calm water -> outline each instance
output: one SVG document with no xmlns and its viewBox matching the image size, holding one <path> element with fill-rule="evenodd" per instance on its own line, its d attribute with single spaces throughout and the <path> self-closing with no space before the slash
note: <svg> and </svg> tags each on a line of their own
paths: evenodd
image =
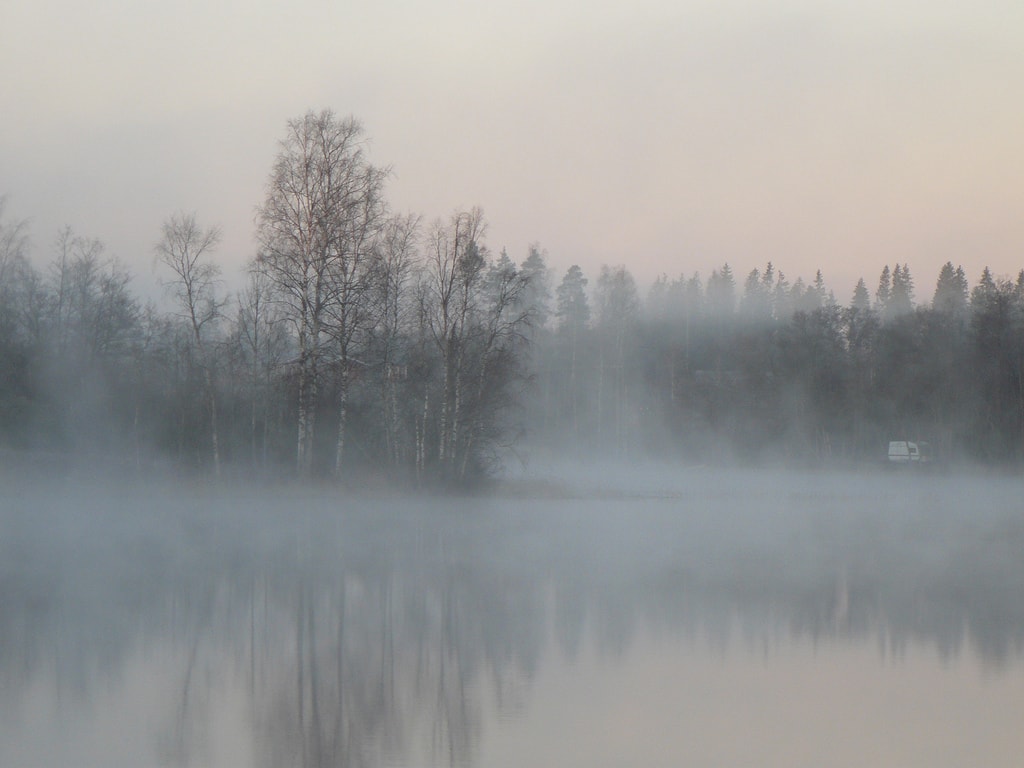
<svg viewBox="0 0 1024 768">
<path fill-rule="evenodd" d="M 1024 756 L 1024 483 L 1011 479 L 783 475 L 765 472 L 710 474 L 693 471 L 661 477 L 630 475 L 592 490 L 582 482 L 534 485 L 528 494 L 491 499 L 347 498 L 330 492 L 104 487 L 67 481 L 33 489 L 9 483 L 0 505 L 0 764 L 6 768 L 61 766 L 587 766 L 1020 766 Z"/>
</svg>

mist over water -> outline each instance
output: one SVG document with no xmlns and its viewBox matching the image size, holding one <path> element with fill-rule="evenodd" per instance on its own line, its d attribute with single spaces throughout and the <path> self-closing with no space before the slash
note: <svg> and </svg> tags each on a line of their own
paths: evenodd
<svg viewBox="0 0 1024 768">
<path fill-rule="evenodd" d="M 549 465 L 525 468 L 492 497 L 349 496 L 333 488 L 259 488 L 6 479 L 0 521 L 0 764 L 14 768 L 55 765 L 366 766 L 477 765 L 1016 765 L 1019 761 L 1019 713 L 1024 702 L 1024 560 L 1019 478 L 891 474 L 606 467 L 597 475 Z"/>
<path fill-rule="evenodd" d="M 1024 696 L 1024 444 L 1024 271 L 1018 263 L 1020 190 L 1006 164 L 1021 160 L 1009 86 L 1024 69 L 1005 11 L 885 6 L 885 12 L 655 3 L 585 10 L 552 4 L 529 13 L 429 6 L 430 36 L 412 8 L 365 3 L 230 16 L 183 5 L 187 17 L 120 12 L 115 20 L 15 8 L 0 53 L 14 89 L 0 87 L 11 151 L 0 190 L 0 768 L 51 766 L 387 766 L 1020 766 Z M 175 56 L 161 56 L 152 29 L 174 29 Z M 59 78 L 61 53 L 76 62 L 76 78 Z"/>
</svg>

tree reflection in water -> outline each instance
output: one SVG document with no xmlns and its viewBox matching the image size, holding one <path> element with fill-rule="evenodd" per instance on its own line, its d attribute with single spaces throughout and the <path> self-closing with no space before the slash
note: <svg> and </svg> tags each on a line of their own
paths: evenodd
<svg viewBox="0 0 1024 768">
<path fill-rule="evenodd" d="M 3 510 L 4 535 L 0 541 L 0 712 L 15 712 L 39 686 L 48 687 L 59 713 L 85 712 L 131 663 L 150 669 L 163 714 L 152 748 L 163 765 L 217 764 L 216 731 L 237 695 L 250 736 L 252 764 L 267 766 L 472 765 L 488 710 L 511 717 L 528 705 L 530 681 L 551 651 L 571 662 L 588 643 L 608 660 L 626 654 L 639 630 L 727 648 L 734 639 L 765 649 L 798 639 L 875 643 L 887 655 L 924 642 L 952 660 L 970 646 L 994 670 L 1020 657 L 1024 643 L 1023 520 L 1010 504 L 966 513 L 959 496 L 930 509 L 880 496 L 871 508 L 840 494 L 823 504 L 797 504 L 792 495 L 742 506 L 725 497 L 589 502 L 338 500 L 311 493 L 297 500 L 274 494 L 223 497 L 203 492 L 164 499 L 130 491 L 70 500 L 57 492 L 25 494 Z"/>
</svg>

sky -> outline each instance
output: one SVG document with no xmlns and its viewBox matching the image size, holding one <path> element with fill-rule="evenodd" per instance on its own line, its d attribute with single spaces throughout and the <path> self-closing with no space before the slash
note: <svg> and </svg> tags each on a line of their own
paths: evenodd
<svg viewBox="0 0 1024 768">
<path fill-rule="evenodd" d="M 372 162 L 392 167 L 386 193 L 395 211 L 419 213 L 428 222 L 469 206 L 481 206 L 489 223 L 487 246 L 521 261 L 535 241 L 546 251 L 557 280 L 575 263 L 593 280 L 603 264 L 627 266 L 644 292 L 658 274 L 704 276 L 727 262 L 739 280 L 770 261 L 790 279 L 812 280 L 816 269 L 844 304 L 861 276 L 873 292 L 883 265 L 908 264 L 921 302 L 930 300 L 939 269 L 946 260 L 963 265 L 973 285 L 984 266 L 1013 278 L 1024 265 L 1024 8 L 1018 0 L 682 0 L 469 2 L 462 0 L 178 0 L 161 4 L 139 0 L 0 0 L 0 187 L 10 216 L 30 219 L 34 261 L 47 263 L 60 226 L 99 240 L 136 275 L 135 289 L 145 295 L 159 279 L 152 253 L 163 221 L 177 211 L 195 212 L 201 224 L 220 226 L 224 235 L 217 256 L 230 283 L 254 254 L 254 214 L 287 121 L 325 107 L 363 122 Z"/>
</svg>

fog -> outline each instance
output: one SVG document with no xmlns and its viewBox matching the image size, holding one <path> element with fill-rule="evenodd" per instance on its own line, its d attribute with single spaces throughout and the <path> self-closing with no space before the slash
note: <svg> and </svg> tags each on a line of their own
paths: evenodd
<svg viewBox="0 0 1024 768">
<path fill-rule="evenodd" d="M 307 318 L 255 267 L 249 291 L 229 302 L 209 270 L 192 273 L 176 236 L 198 231 L 200 244 L 217 240 L 187 215 L 168 220 L 165 261 L 200 290 L 173 293 L 179 307 L 169 315 L 140 307 L 124 273 L 89 241 L 67 233 L 68 258 L 42 273 L 18 248 L 18 227 L 7 228 L 7 272 L 0 294 L 0 766 L 370 766 L 667 765 L 864 766 L 1018 765 L 1024 668 L 1021 364 L 1023 284 L 986 275 L 969 294 L 963 270 L 944 265 L 931 305 L 912 305 L 907 268 L 897 265 L 901 295 L 842 307 L 817 283 L 793 291 L 771 265 L 748 278 L 738 304 L 728 272 L 656 283 L 645 300 L 625 267 L 603 269 L 592 287 L 579 269 L 555 282 L 538 247 L 519 264 L 483 245 L 481 212 L 460 211 L 417 240 L 413 219 L 390 219 L 366 272 L 366 303 L 323 315 L 332 328 L 315 344 L 298 332 Z M 889 440 L 931 440 L 931 462 L 889 463 Z M 458 301 L 438 291 L 461 280 Z"/>
<path fill-rule="evenodd" d="M 485 212 L 468 206 L 433 221 L 393 211 L 384 195 L 388 168 L 371 164 L 359 120 L 312 110 L 287 122 L 254 223 L 258 250 L 237 293 L 223 282 L 220 227 L 189 212 L 169 213 L 153 242 L 166 294 L 160 309 L 133 293 L 131 272 L 90 235 L 63 228 L 46 254 L 33 249 L 29 223 L 0 210 L 0 762 L 15 768 L 55 765 L 351 766 L 674 765 L 1017 765 L 1019 712 L 1024 701 L 1023 610 L 1024 280 L 943 263 L 931 292 L 900 262 L 838 299 L 823 274 L 788 276 L 770 260 L 740 281 L 726 262 L 706 276 L 681 272 L 641 287 L 624 264 L 555 272 L 541 243 L 512 256 L 488 241 Z"/>
<path fill-rule="evenodd" d="M 1024 588 L 1022 482 L 1015 476 L 928 475 L 910 472 L 804 472 L 655 465 L 583 467 L 519 467 L 491 494 L 451 497 L 384 492 L 345 493 L 330 485 L 242 486 L 226 482 L 120 481 L 83 474 L 61 478 L 5 475 L 0 524 L 0 764 L 14 768 L 53 765 L 456 765 L 686 763 L 789 765 L 965 765 L 1014 766 L 1020 757 L 1016 716 L 1024 699 Z"/>
<path fill-rule="evenodd" d="M 566 766 L 1019 766 L 1024 695 L 1024 270 L 1021 262 L 1021 11 L 1012 4 L 664 2 L 585 4 L 249 3 L 242 15 L 220 4 L 12 2 L 0 27 L 0 136 L 0 466 L 0 768 L 52 766 Z"/>
</svg>

